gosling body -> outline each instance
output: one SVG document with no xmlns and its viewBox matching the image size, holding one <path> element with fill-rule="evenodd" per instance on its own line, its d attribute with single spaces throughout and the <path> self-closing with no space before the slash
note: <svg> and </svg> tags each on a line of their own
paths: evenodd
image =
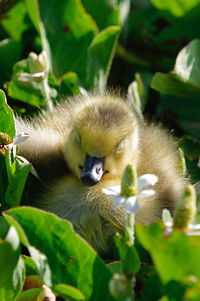
<svg viewBox="0 0 200 301">
<path fill-rule="evenodd" d="M 102 255 L 109 254 L 112 239 L 115 233 L 122 230 L 126 224 L 126 215 L 122 206 L 118 208 L 113 207 L 113 200 L 102 192 L 102 188 L 119 185 L 124 169 L 128 163 L 136 167 L 138 176 L 149 172 L 158 176 L 158 182 L 155 186 L 156 195 L 140 201 L 140 208 L 136 215 L 136 222 L 146 224 L 160 220 L 164 207 L 172 211 L 184 190 L 186 181 L 178 166 L 178 158 L 176 146 L 176 142 L 168 132 L 157 126 L 140 121 L 137 116 L 123 100 L 117 96 L 109 95 L 90 95 L 76 97 L 65 101 L 55 107 L 53 112 L 41 114 L 30 121 L 17 119 L 17 131 L 29 132 L 30 136 L 20 147 L 20 153 L 32 163 L 46 184 L 46 190 L 35 200 L 35 206 L 55 213 L 61 217 L 71 221 L 76 231 L 82 236 Z"/>
</svg>

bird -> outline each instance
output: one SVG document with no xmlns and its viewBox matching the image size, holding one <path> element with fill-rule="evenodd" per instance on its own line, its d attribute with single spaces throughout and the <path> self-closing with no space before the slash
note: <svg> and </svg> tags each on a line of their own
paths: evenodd
<svg viewBox="0 0 200 301">
<path fill-rule="evenodd" d="M 123 206 L 116 208 L 113 204 L 113 200 L 103 192 L 103 188 L 120 185 L 125 167 L 130 164 L 136 168 L 138 176 L 151 173 L 158 177 L 158 181 L 155 187 L 156 194 L 150 198 L 139 201 L 139 209 L 135 216 L 136 223 L 147 224 L 161 220 L 163 208 L 172 212 L 185 189 L 187 181 L 185 176 L 178 166 L 179 162 L 177 147 L 177 141 L 168 130 L 159 125 L 146 121 L 139 117 L 124 98 L 115 93 L 107 93 L 101 94 L 89 93 L 85 95 L 81 95 L 70 97 L 55 105 L 52 112 L 42 112 L 31 119 L 16 118 L 16 124 L 17 132 L 29 132 L 29 138 L 19 146 L 19 153 L 32 163 L 41 178 L 45 183 L 43 191 L 34 201 L 34 206 L 55 213 L 60 217 L 71 222 L 75 231 L 81 235 L 102 257 L 107 256 L 111 251 L 113 243 L 113 238 L 116 232 L 121 232 L 126 228 L 127 216 Z"/>
</svg>

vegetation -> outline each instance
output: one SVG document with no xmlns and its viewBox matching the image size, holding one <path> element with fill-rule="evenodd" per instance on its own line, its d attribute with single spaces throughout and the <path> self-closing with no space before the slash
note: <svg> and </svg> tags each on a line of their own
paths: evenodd
<svg viewBox="0 0 200 301">
<path fill-rule="evenodd" d="M 163 223 L 158 223 L 147 226 L 137 225 L 134 243 L 127 233 L 123 236 L 117 235 L 115 239 L 117 261 L 103 261 L 89 245 L 75 233 L 69 223 L 51 214 L 25 205 L 29 205 L 27 178 L 34 183 L 36 174 L 33 166 L 24 158 L 17 155 L 17 142 L 12 144 L 15 136 L 15 128 L 14 113 L 24 116 L 31 116 L 41 109 L 51 110 L 54 102 L 62 101 L 63 97 L 79 94 L 91 90 L 102 92 L 111 87 L 119 89 L 123 95 L 127 94 L 131 105 L 150 119 L 161 122 L 179 137 L 181 151 L 180 168 L 185 168 L 197 192 L 197 212 L 194 223 L 199 223 L 200 167 L 200 56 L 200 0 L 174 0 L 170 1 L 148 0 L 93 1 L 89 0 L 22 0 L 14 1 L 1 0 L 0 5 L 0 85 L 3 91 L 0 91 L 0 189 L 1 214 L 0 219 L 0 301 L 29 301 L 44 300 L 45 294 L 51 300 L 57 296 L 57 300 L 133 300 L 192 301 L 199 300 L 200 292 L 200 234 L 198 227 L 190 224 L 195 212 L 194 204 L 196 200 L 193 186 L 188 188 L 180 206 L 182 211 L 188 199 L 193 211 L 183 228 L 177 220 L 179 213 L 177 208 L 174 224 L 179 226 L 174 228 L 168 211 L 163 213 Z"/>
</svg>

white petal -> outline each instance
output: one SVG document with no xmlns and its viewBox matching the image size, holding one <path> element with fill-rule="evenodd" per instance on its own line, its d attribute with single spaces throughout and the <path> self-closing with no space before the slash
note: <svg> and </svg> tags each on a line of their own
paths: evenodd
<svg viewBox="0 0 200 301">
<path fill-rule="evenodd" d="M 151 186 L 155 185 L 158 180 L 158 177 L 156 175 L 150 174 L 146 174 L 139 176 L 137 180 L 138 188 L 139 192 L 140 191 Z"/>
<path fill-rule="evenodd" d="M 170 227 L 169 228 L 173 226 L 173 222 L 169 221 L 168 221 L 164 223 L 166 227 Z"/>
<path fill-rule="evenodd" d="M 125 202 L 125 209 L 127 213 L 134 213 L 139 210 L 139 206 L 137 200 L 135 196 L 134 196 L 127 198 Z"/>
<path fill-rule="evenodd" d="M 10 150 L 14 147 L 14 143 L 9 143 L 11 144 L 4 145 L 4 148 L 8 150 Z"/>
<path fill-rule="evenodd" d="M 189 228 L 195 230 L 200 230 L 200 224 L 193 224 L 189 225 Z"/>
<path fill-rule="evenodd" d="M 105 194 L 109 196 L 112 195 L 118 195 L 119 194 L 121 189 L 120 186 L 111 186 L 113 187 L 105 188 L 102 189 Z"/>
<path fill-rule="evenodd" d="M 152 189 L 148 189 L 146 190 L 142 190 L 137 196 L 137 198 L 150 197 L 156 194 L 156 192 Z"/>
<path fill-rule="evenodd" d="M 25 141 L 29 136 L 29 134 L 27 133 L 19 133 L 19 134 L 15 136 L 14 140 L 14 144 L 19 144 Z"/>
<path fill-rule="evenodd" d="M 126 197 L 120 196 L 115 196 L 114 199 L 113 205 L 114 207 L 118 207 L 126 201 Z"/>
<path fill-rule="evenodd" d="M 33 73 L 32 76 L 34 79 L 43 79 L 45 76 L 45 72 L 36 72 L 38 73 Z"/>
</svg>

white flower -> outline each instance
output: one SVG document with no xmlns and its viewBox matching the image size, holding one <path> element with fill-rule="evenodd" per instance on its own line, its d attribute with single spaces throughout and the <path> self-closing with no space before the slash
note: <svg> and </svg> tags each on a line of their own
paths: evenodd
<svg viewBox="0 0 200 301">
<path fill-rule="evenodd" d="M 29 138 L 29 134 L 24 132 L 20 133 L 14 137 L 14 141 L 11 143 L 4 146 L 4 148 L 8 149 L 9 150 L 13 148 L 15 144 L 16 145 L 17 145 L 23 142 L 28 138 Z"/>
<path fill-rule="evenodd" d="M 151 186 L 155 185 L 158 180 L 158 177 L 152 174 L 145 174 L 143 175 L 138 177 L 137 182 L 137 191 L 138 191 L 137 195 L 129 197 L 124 196 L 120 195 L 121 187 L 119 186 L 115 186 L 108 188 L 103 188 L 103 192 L 114 200 L 113 204 L 116 208 L 123 204 L 127 213 L 134 213 L 139 210 L 139 206 L 138 201 L 139 200 L 143 198 L 147 198 L 152 196 L 155 195 L 155 191 L 152 189 L 146 189 Z"/>
</svg>

